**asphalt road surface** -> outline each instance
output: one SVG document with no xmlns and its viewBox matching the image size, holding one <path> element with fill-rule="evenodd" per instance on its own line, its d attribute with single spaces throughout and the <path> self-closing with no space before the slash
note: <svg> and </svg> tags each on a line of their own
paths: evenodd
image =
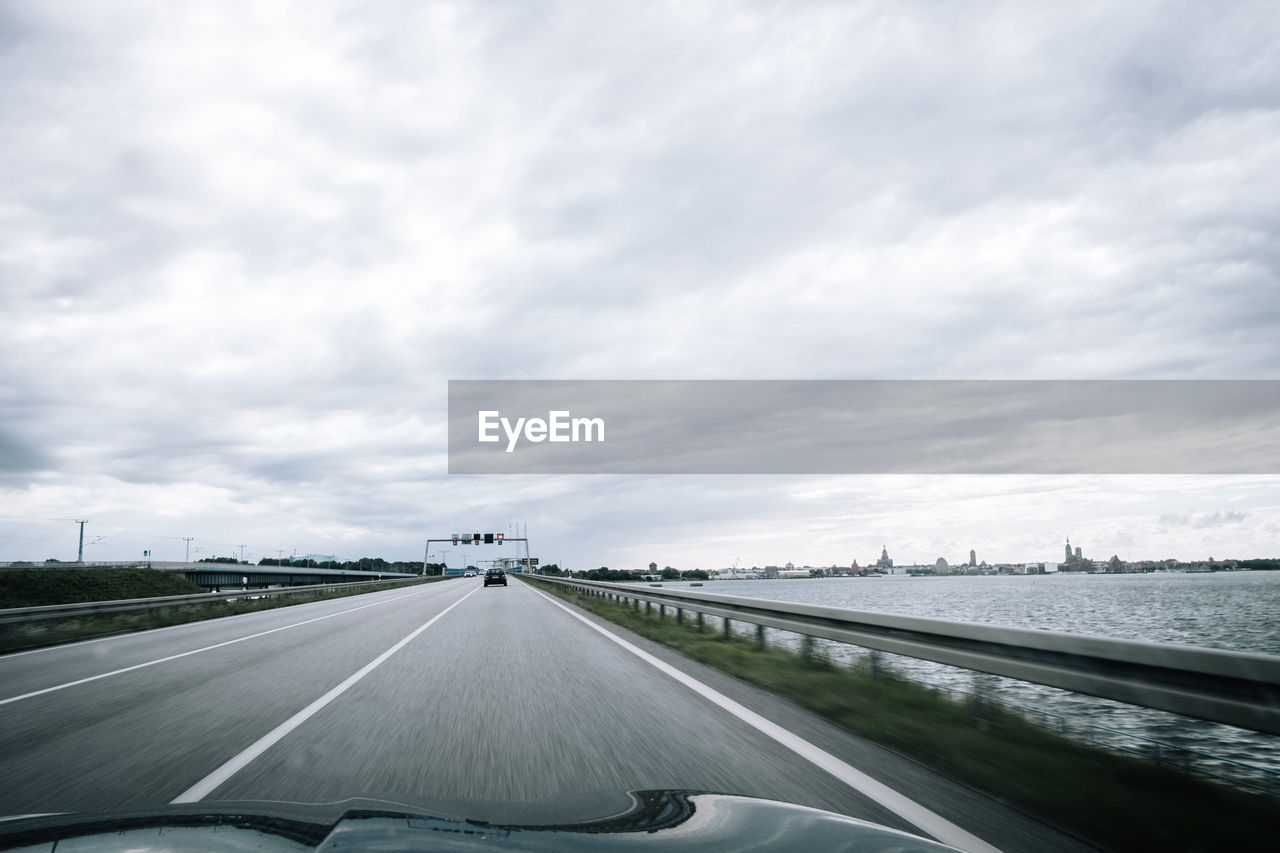
<svg viewBox="0 0 1280 853">
<path fill-rule="evenodd" d="M 0 814 L 139 810 L 176 802 L 255 800 L 329 802 L 360 796 L 421 806 L 439 798 L 463 805 L 474 818 L 500 820 L 506 803 L 565 820 L 579 804 L 643 789 L 692 789 L 776 799 L 838 812 L 972 849 L 1055 851 L 1088 849 L 1008 808 L 856 738 L 791 705 L 560 603 L 514 577 L 508 587 L 482 587 L 480 579 L 462 579 L 286 608 L 0 657 Z"/>
</svg>

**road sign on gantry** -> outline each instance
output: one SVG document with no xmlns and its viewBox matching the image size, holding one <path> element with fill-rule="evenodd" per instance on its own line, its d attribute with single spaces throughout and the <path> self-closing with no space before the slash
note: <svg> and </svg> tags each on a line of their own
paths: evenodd
<svg viewBox="0 0 1280 853">
<path fill-rule="evenodd" d="M 501 533 L 481 533 L 477 532 L 469 533 L 460 533 L 454 532 L 449 538 L 453 545 L 466 544 L 480 545 L 481 544 L 496 544 L 501 545 L 505 540 L 505 535 Z M 526 541 L 528 540 L 515 539 L 514 541 Z"/>
</svg>

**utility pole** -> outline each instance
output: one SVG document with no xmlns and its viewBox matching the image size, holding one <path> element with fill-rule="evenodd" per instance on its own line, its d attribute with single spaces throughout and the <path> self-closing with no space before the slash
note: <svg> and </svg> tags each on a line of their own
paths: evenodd
<svg viewBox="0 0 1280 853">
<path fill-rule="evenodd" d="M 190 562 L 189 558 L 190 556 L 190 543 L 194 537 L 182 537 L 186 544 L 186 554 L 184 562 Z"/>
<path fill-rule="evenodd" d="M 83 564 L 84 527 L 87 522 L 87 520 L 72 520 L 79 525 L 79 544 L 77 562 Z"/>
<path fill-rule="evenodd" d="M 246 545 L 242 544 L 238 546 L 240 550 L 240 560 L 243 564 L 244 560 L 244 550 Z"/>
</svg>

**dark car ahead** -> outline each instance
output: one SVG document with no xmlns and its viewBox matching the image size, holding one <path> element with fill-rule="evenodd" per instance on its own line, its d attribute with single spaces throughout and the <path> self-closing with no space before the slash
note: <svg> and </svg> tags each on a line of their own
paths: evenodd
<svg viewBox="0 0 1280 853">
<path fill-rule="evenodd" d="M 484 586 L 494 585 L 498 584 L 506 586 L 507 582 L 506 573 L 501 569 L 491 568 L 486 571 L 484 578 Z"/>
</svg>

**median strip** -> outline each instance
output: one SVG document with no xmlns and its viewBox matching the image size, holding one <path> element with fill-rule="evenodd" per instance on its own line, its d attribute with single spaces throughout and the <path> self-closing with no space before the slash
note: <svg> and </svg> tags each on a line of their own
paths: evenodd
<svg viewBox="0 0 1280 853">
<path fill-rule="evenodd" d="M 420 593 L 420 591 L 414 592 L 309 619 L 230 640 L 91 676 L 71 681 L 1 700 L 0 706 L 111 677 L 243 642 L 264 636 L 368 608 L 397 601 Z"/>
</svg>

